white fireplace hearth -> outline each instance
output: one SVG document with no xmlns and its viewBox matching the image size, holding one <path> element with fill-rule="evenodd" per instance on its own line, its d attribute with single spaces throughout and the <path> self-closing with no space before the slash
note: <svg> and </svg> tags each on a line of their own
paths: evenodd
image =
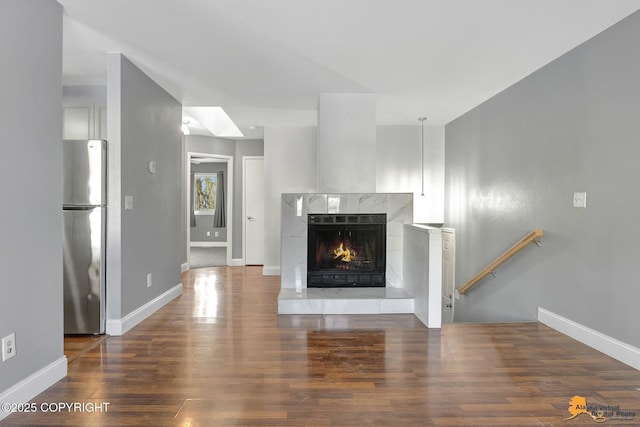
<svg viewBox="0 0 640 427">
<path fill-rule="evenodd" d="M 278 314 L 380 314 L 403 313 L 414 313 L 414 297 L 407 291 L 401 288 L 309 288 L 300 290 L 287 288 L 282 288 L 278 300 Z"/>
</svg>

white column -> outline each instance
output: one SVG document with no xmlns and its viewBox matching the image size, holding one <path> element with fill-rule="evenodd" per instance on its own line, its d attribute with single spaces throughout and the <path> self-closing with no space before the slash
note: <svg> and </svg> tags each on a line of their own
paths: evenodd
<svg viewBox="0 0 640 427">
<path fill-rule="evenodd" d="M 319 192 L 334 193 L 376 193 L 376 95 L 372 93 L 356 93 L 354 94 L 321 94 L 319 98 L 318 135 L 317 155 L 318 161 L 318 180 Z"/>
</svg>

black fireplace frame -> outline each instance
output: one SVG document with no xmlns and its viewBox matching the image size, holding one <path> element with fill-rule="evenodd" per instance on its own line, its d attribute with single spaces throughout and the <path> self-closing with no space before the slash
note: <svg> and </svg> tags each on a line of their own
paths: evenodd
<svg viewBox="0 0 640 427">
<path fill-rule="evenodd" d="M 387 218 L 386 214 L 308 214 L 307 248 L 308 252 L 307 263 L 307 288 L 362 287 L 386 287 L 386 230 Z M 348 270 L 344 271 L 333 268 L 317 268 L 315 264 L 316 250 L 316 228 L 323 227 L 341 228 L 345 234 L 349 231 L 370 229 L 373 225 L 375 230 L 376 250 L 373 268 L 359 268 L 355 270 Z"/>
</svg>

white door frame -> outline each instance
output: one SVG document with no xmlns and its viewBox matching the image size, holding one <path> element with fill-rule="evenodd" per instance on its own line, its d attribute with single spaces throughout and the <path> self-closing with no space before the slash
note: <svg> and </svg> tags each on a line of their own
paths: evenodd
<svg viewBox="0 0 640 427">
<path fill-rule="evenodd" d="M 226 236 L 227 258 L 227 265 L 232 265 L 233 237 L 232 225 L 233 223 L 233 156 L 221 155 L 209 153 L 187 152 L 185 170 L 185 175 L 186 213 L 185 217 L 186 235 L 186 249 L 187 258 L 186 263 L 189 264 L 190 252 L 190 234 L 191 196 L 190 192 L 191 184 L 191 163 L 192 157 L 201 157 L 220 160 L 213 163 L 227 163 L 227 177 L 225 177 L 226 185 L 226 201 L 227 207 L 226 211 L 227 219 L 226 217 L 227 231 Z"/>
<path fill-rule="evenodd" d="M 243 182 L 242 195 L 242 254 L 243 264 L 246 265 L 246 221 L 245 223 L 246 215 L 246 185 L 247 181 L 246 176 L 246 161 L 249 159 L 260 159 L 264 160 L 264 156 L 243 156 L 242 171 Z"/>
</svg>

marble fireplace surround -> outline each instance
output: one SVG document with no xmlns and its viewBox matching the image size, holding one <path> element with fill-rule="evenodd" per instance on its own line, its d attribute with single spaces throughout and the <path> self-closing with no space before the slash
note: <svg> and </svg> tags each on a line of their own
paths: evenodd
<svg viewBox="0 0 640 427">
<path fill-rule="evenodd" d="M 278 314 L 364 314 L 387 313 L 414 313 L 414 305 L 413 294 L 403 286 L 403 226 L 413 222 L 413 193 L 314 193 L 296 194 L 288 193 L 282 195 L 281 218 L 281 289 L 278 301 Z M 307 214 L 338 214 L 341 213 L 387 213 L 386 242 L 386 288 L 307 288 L 306 278 L 307 272 Z"/>
</svg>

